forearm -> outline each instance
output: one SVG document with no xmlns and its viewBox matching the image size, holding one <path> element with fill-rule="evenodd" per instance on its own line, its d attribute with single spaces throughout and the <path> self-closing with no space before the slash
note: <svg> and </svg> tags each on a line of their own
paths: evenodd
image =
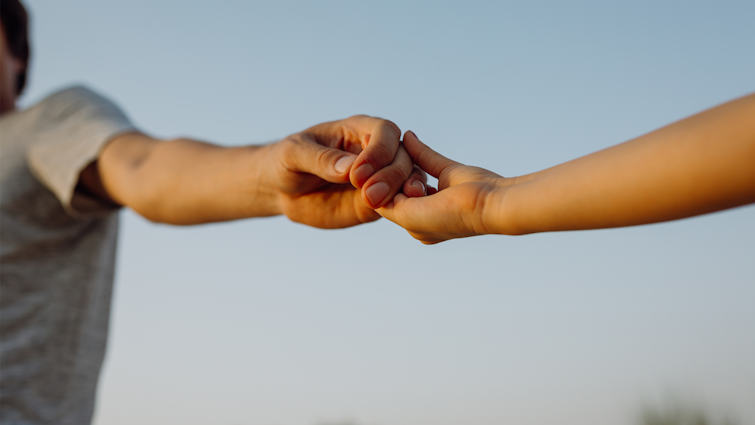
<svg viewBox="0 0 755 425">
<path fill-rule="evenodd" d="M 266 146 L 222 147 L 206 143 L 183 139 L 159 142 L 140 134 L 120 136 L 109 145 L 100 157 L 100 176 L 107 193 L 118 203 L 131 208 L 141 215 L 153 221 L 175 224 L 194 224 L 273 215 L 280 213 L 276 194 L 271 186 L 265 183 L 263 174 Z M 124 156 L 131 159 L 124 162 Z"/>
<path fill-rule="evenodd" d="M 683 218 L 755 202 L 755 95 L 750 95 L 698 114 L 633 140 L 534 174 L 520 177 L 505 192 L 490 214 L 498 217 L 491 226 L 498 233 L 521 234 L 548 231 L 590 229 L 636 225 Z"/>
</svg>

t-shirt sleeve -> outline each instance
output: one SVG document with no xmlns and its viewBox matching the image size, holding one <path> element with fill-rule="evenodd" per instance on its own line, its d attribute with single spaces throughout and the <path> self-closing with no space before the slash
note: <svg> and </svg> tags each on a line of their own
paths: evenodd
<svg viewBox="0 0 755 425">
<path fill-rule="evenodd" d="M 107 143 L 120 134 L 137 131 L 126 116 L 115 104 L 104 97 L 84 87 L 74 87 L 54 94 L 44 101 L 39 113 L 36 129 L 38 136 L 27 152 L 28 165 L 34 176 L 58 198 L 66 211 L 74 217 L 105 212 L 118 208 L 116 205 L 76 189 L 80 174 L 85 167 L 97 159 Z"/>
</svg>

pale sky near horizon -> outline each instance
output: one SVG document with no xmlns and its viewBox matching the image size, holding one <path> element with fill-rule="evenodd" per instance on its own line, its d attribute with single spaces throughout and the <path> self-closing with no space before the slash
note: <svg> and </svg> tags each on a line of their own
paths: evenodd
<svg viewBox="0 0 755 425">
<path fill-rule="evenodd" d="M 123 211 L 109 346 L 100 383 L 95 425 L 144 424 L 311 425 L 349 420 L 368 425 L 450 424 L 631 425 L 641 405 L 673 395 L 698 401 L 715 411 L 728 412 L 746 425 L 755 421 L 755 207 L 750 206 L 702 217 L 635 228 L 508 237 L 488 236 L 423 246 L 387 220 L 335 232 L 306 228 L 281 217 L 184 228 L 152 224 L 129 211 Z M 135 0 L 127 2 L 27 0 L 32 17 L 33 61 L 24 107 L 69 84 L 85 84 L 115 100 L 143 131 L 162 137 L 188 136 L 227 145 L 268 142 L 321 122 L 361 113 L 389 118 L 450 158 L 510 176 L 533 172 L 627 140 L 704 109 L 755 91 L 754 1 L 525 2 L 264 2 Z"/>
</svg>

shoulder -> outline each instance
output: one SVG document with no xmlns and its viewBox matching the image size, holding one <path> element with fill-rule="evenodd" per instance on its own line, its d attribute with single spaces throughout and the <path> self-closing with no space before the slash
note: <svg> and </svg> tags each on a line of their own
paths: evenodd
<svg viewBox="0 0 755 425">
<path fill-rule="evenodd" d="M 22 113 L 27 112 L 36 117 L 36 121 L 43 126 L 56 125 L 66 122 L 72 122 L 110 121 L 129 122 L 119 106 L 102 94 L 84 85 L 73 85 L 54 92 L 43 99 L 33 106 Z"/>
<path fill-rule="evenodd" d="M 39 106 L 52 107 L 70 105 L 84 106 L 93 105 L 114 105 L 112 101 L 100 93 L 88 87 L 81 85 L 74 85 L 59 90 L 49 95 L 32 108 Z"/>
</svg>

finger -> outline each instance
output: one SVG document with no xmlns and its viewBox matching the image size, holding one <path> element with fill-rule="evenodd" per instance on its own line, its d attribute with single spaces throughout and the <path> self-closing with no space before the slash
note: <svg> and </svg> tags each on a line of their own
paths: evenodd
<svg viewBox="0 0 755 425">
<path fill-rule="evenodd" d="M 318 144 L 338 149 L 358 155 L 350 174 L 350 180 L 355 187 L 362 188 L 366 182 L 375 172 L 392 163 L 400 144 L 401 130 L 393 123 L 387 120 L 363 115 L 358 115 L 342 120 L 322 123 L 308 129 L 303 132 L 312 135 Z"/>
<path fill-rule="evenodd" d="M 403 220 L 401 218 L 401 211 L 404 207 L 404 203 L 409 198 L 403 194 L 397 194 L 392 200 L 382 207 L 374 211 L 378 212 L 382 217 L 391 221 L 400 226 L 404 227 L 402 224 Z"/>
<path fill-rule="evenodd" d="M 348 227 L 377 220 L 381 216 L 363 202 L 360 190 L 355 188 L 350 184 L 332 184 L 324 187 L 320 190 L 304 195 L 284 198 L 284 213 L 290 220 L 310 226 L 327 229 Z"/>
<path fill-rule="evenodd" d="M 312 174 L 332 183 L 343 183 L 348 182 L 348 177 L 353 164 L 357 157 L 356 155 L 337 149 L 324 146 L 317 143 L 309 137 L 298 135 L 281 140 L 281 160 L 290 171 Z"/>
<path fill-rule="evenodd" d="M 410 198 L 402 194 L 397 194 L 392 201 L 375 211 L 383 217 L 404 228 L 414 237 L 425 243 L 435 243 L 455 237 L 459 237 L 459 232 L 455 230 L 453 220 L 449 221 L 454 209 L 453 200 L 448 198 L 442 199 L 442 196 L 431 196 L 416 198 Z"/>
<path fill-rule="evenodd" d="M 378 208 L 393 199 L 394 196 L 401 191 L 405 183 L 414 169 L 414 165 L 405 149 L 400 146 L 391 164 L 381 169 L 371 176 L 363 185 L 363 191 L 365 203 L 372 208 Z"/>
<path fill-rule="evenodd" d="M 363 149 L 355 161 L 350 177 L 352 184 L 356 187 L 362 188 L 366 183 L 376 172 L 393 163 L 395 157 L 399 149 L 401 132 L 399 128 L 392 122 L 377 118 L 361 116 L 354 118 L 354 125 L 360 134 L 360 143 Z"/>
<path fill-rule="evenodd" d="M 420 141 L 413 131 L 407 131 L 404 135 L 404 145 L 414 163 L 420 166 L 426 172 L 434 177 L 439 178 L 441 174 L 445 170 L 452 166 L 461 164 L 447 158 L 436 152 Z"/>
<path fill-rule="evenodd" d="M 372 134 L 378 126 L 382 125 L 393 126 L 398 136 L 400 137 L 400 130 L 391 122 L 380 118 L 372 117 L 365 115 L 356 115 L 345 119 L 321 123 L 311 127 L 303 132 L 312 135 L 319 144 L 357 154 L 361 153 L 363 149 L 367 146 Z"/>
<path fill-rule="evenodd" d="M 402 227 L 406 230 L 414 237 L 425 243 L 429 241 L 439 241 L 445 239 L 436 234 L 437 229 L 433 227 L 440 227 L 437 223 L 440 214 L 441 222 L 443 213 L 439 211 L 437 202 L 433 199 L 428 197 L 416 198 L 409 198 L 403 194 L 397 194 L 392 201 L 375 211 L 383 217 Z"/>
<path fill-rule="evenodd" d="M 370 135 L 373 125 L 379 119 L 362 115 L 358 115 L 345 119 L 321 123 L 304 130 L 304 132 L 313 136 L 319 144 L 353 153 L 358 154 L 362 151 L 364 142 L 364 137 Z"/>
<path fill-rule="evenodd" d="M 426 220 L 429 218 L 432 223 L 436 217 L 428 217 L 427 212 L 433 213 L 434 212 L 432 207 L 435 203 L 433 199 L 429 197 L 415 198 L 410 198 L 403 194 L 397 194 L 392 201 L 388 203 L 384 206 L 375 210 L 383 217 L 410 231 L 424 230 L 424 228 L 427 224 Z"/>
<path fill-rule="evenodd" d="M 421 170 L 418 166 L 414 166 L 412 173 L 405 183 L 404 182 L 402 193 L 409 197 L 421 197 L 427 195 L 427 176 L 425 172 Z"/>
</svg>

